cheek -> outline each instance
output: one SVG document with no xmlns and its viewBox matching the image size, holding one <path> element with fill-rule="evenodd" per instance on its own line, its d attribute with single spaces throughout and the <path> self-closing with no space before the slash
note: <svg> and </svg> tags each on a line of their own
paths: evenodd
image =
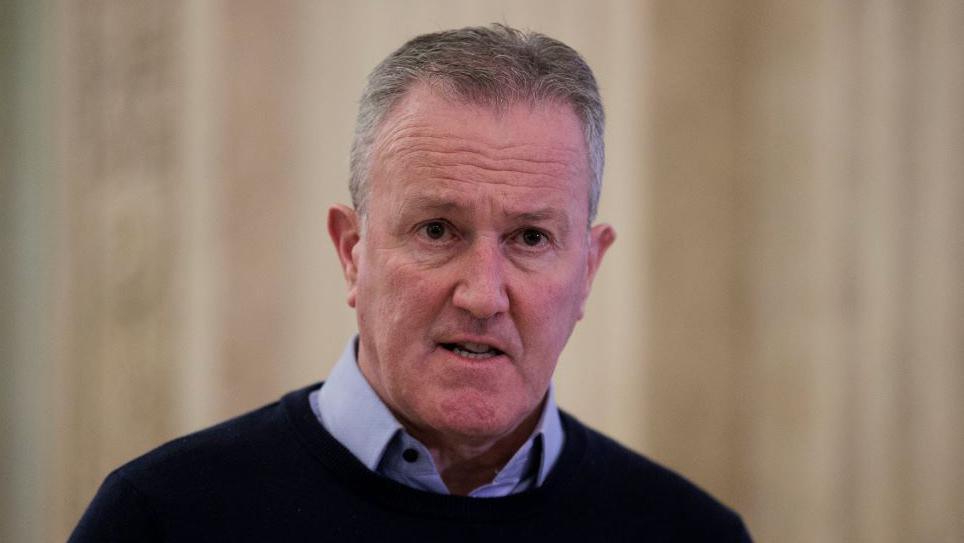
<svg viewBox="0 0 964 543">
<path fill-rule="evenodd" d="M 427 272 L 409 264 L 399 263 L 388 257 L 359 279 L 362 287 L 358 295 L 370 314 L 360 317 L 392 334 L 414 339 L 418 331 L 412 329 L 429 324 L 439 310 L 439 303 L 444 302 L 444 288 L 436 274 L 431 271 Z"/>
<path fill-rule="evenodd" d="M 523 290 L 518 300 L 517 324 L 522 330 L 523 335 L 532 346 L 551 351 L 549 354 L 558 354 L 562 349 L 578 319 L 582 296 L 582 290 L 577 280 L 564 278 L 560 281 L 542 281 Z"/>
</svg>

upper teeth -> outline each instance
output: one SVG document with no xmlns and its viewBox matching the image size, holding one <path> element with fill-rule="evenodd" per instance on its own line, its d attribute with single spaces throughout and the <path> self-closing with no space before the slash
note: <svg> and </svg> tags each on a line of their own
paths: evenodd
<svg viewBox="0 0 964 543">
<path fill-rule="evenodd" d="M 484 344 L 472 343 L 461 343 L 456 345 L 457 347 L 472 352 L 479 353 L 483 353 L 487 352 L 491 350 L 490 346 Z"/>
</svg>

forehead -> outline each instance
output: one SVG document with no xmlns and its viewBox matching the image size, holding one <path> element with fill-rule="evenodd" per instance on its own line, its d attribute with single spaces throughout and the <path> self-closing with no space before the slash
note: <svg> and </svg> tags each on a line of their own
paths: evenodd
<svg viewBox="0 0 964 543">
<path fill-rule="evenodd" d="M 412 89 L 389 113 L 376 135 L 372 160 L 372 193 L 411 191 L 413 182 L 423 190 L 435 192 L 471 192 L 478 189 L 499 189 L 508 195 L 521 190 L 546 189 L 551 191 L 571 193 L 578 201 L 588 203 L 589 178 L 588 157 L 580 121 L 569 106 L 557 103 L 513 104 L 500 109 L 448 99 L 423 84 Z"/>
</svg>

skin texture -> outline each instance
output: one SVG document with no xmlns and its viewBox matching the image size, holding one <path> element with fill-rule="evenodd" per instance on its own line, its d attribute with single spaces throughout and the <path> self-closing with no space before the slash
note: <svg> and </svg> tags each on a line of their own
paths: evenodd
<svg viewBox="0 0 964 543">
<path fill-rule="evenodd" d="M 327 223 L 348 283 L 348 304 L 356 309 L 360 336 L 358 360 L 362 373 L 408 431 L 427 446 L 451 493 L 464 494 L 489 481 L 529 436 L 537 422 L 556 362 L 583 310 L 595 272 L 616 234 L 608 224 L 587 228 L 589 179 L 586 148 L 578 119 L 569 107 L 559 104 L 513 105 L 498 113 L 487 107 L 450 101 L 426 86 L 416 86 L 396 105 L 379 130 L 374 147 L 367 212 L 364 220 L 347 206 L 332 206 Z M 498 349 L 482 358 L 466 357 L 445 347 L 465 341 Z"/>
</svg>

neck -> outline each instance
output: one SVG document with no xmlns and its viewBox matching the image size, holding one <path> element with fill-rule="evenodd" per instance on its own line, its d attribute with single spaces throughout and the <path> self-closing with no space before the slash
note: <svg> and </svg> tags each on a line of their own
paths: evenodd
<svg viewBox="0 0 964 543">
<path fill-rule="evenodd" d="M 465 496 L 478 487 L 492 482 L 497 474 L 530 437 L 536 426 L 544 408 L 545 399 L 538 407 L 510 432 L 496 438 L 467 439 L 463 436 L 448 436 L 435 432 L 421 431 L 402 421 L 408 432 L 426 446 L 432 454 L 434 462 L 443 481 L 451 494 Z"/>
</svg>

